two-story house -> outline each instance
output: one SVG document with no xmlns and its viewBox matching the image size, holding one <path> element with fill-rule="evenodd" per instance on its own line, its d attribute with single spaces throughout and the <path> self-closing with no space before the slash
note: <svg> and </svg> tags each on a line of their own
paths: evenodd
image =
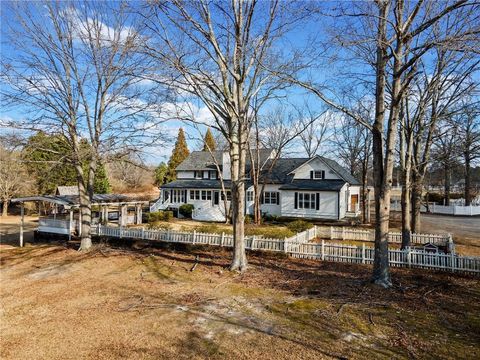
<svg viewBox="0 0 480 360">
<path fill-rule="evenodd" d="M 260 182 L 263 192 L 260 197 L 262 213 L 280 216 L 317 219 L 341 219 L 347 216 L 359 216 L 360 182 L 335 161 L 321 156 L 309 158 L 280 158 L 274 161 L 274 151 L 265 149 L 260 151 L 260 163 L 261 169 Z M 170 209 L 174 210 L 183 204 L 194 204 L 193 219 L 207 221 L 225 221 L 225 202 L 223 197 L 222 182 L 227 195 L 227 210 L 231 199 L 230 192 L 231 179 L 230 172 L 230 161 L 228 152 L 220 151 L 213 152 L 195 151 L 190 154 L 188 158 L 177 167 L 177 180 L 161 186 L 161 195 L 158 201 L 151 207 L 151 211 Z M 247 175 L 245 214 L 252 214 L 254 207 L 254 196 L 252 182 Z M 247 162 L 247 173 L 250 173 L 251 164 Z"/>
</svg>

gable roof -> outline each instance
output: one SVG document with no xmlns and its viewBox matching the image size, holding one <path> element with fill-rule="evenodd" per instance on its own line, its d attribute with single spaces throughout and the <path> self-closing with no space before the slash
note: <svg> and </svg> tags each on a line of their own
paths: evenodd
<svg viewBox="0 0 480 360">
<path fill-rule="evenodd" d="M 291 170 L 289 174 L 294 174 L 297 169 L 306 164 L 316 159 L 320 159 L 324 163 L 332 170 L 342 179 L 347 182 L 351 185 L 361 185 L 361 183 L 343 167 L 339 163 L 334 160 L 318 155 L 311 158 L 306 158 L 304 162 L 297 167 L 295 169 Z"/>
<path fill-rule="evenodd" d="M 178 171 L 207 170 L 212 169 L 216 169 L 215 162 L 222 168 L 223 160 L 223 152 L 229 153 L 225 151 L 220 150 L 216 150 L 211 152 L 207 151 L 194 151 L 175 169 Z M 270 156 L 273 150 L 269 149 L 260 149 L 259 152 L 260 159 L 260 163 L 263 165 L 267 160 Z M 248 168 L 250 165 L 250 159 L 247 154 L 247 160 L 246 164 Z"/>
<path fill-rule="evenodd" d="M 177 166 L 176 170 L 203 170 L 216 169 L 215 163 L 221 166 L 223 161 L 223 151 L 219 150 L 210 152 L 208 151 L 193 151 L 182 163 Z"/>
</svg>

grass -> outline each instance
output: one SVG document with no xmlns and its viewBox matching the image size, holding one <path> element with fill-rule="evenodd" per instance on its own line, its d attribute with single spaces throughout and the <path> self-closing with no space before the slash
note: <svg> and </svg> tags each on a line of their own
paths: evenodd
<svg viewBox="0 0 480 360">
<path fill-rule="evenodd" d="M 468 359 L 480 357 L 480 282 L 478 278 L 408 269 L 393 269 L 394 288 L 386 290 L 367 283 L 371 268 L 366 266 L 310 261 L 265 255 L 249 254 L 250 269 L 243 275 L 227 271 L 230 253 L 222 249 L 194 248 L 188 254 L 178 250 L 145 249 L 138 251 L 97 246 L 93 251 L 85 254 L 60 246 L 36 245 L 23 248 L 5 248 L 1 250 L 1 278 L 0 297 L 2 312 L 0 347 L 0 359 L 47 359 L 84 358 L 113 359 L 121 358 L 138 359 L 202 358 L 291 359 L 347 358 L 351 359 L 402 358 Z M 195 271 L 190 271 L 197 255 L 201 260 Z"/>
</svg>

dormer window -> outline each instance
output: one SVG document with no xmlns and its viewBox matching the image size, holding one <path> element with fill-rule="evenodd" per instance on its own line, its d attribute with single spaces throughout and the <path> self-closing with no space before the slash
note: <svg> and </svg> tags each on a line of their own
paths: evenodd
<svg viewBox="0 0 480 360">
<path fill-rule="evenodd" d="M 314 170 L 310 171 L 310 178 L 316 180 L 325 179 L 325 171 L 323 170 L 317 170 L 313 171 Z"/>
<path fill-rule="evenodd" d="M 203 176 L 203 171 L 194 171 L 194 178 L 199 179 L 201 179 Z"/>
</svg>

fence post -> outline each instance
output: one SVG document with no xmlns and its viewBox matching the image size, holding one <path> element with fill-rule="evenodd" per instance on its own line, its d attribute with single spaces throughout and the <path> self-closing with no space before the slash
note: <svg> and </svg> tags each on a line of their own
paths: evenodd
<svg viewBox="0 0 480 360">
<path fill-rule="evenodd" d="M 141 229 L 141 238 L 144 239 L 145 239 L 145 229 L 143 226 Z"/>
<path fill-rule="evenodd" d="M 255 248 L 255 235 L 253 235 L 251 245 L 251 250 L 254 250 Z"/>
<path fill-rule="evenodd" d="M 288 251 L 288 242 L 285 238 L 284 240 L 284 251 L 287 255 Z"/>
<path fill-rule="evenodd" d="M 220 246 L 222 247 L 224 243 L 224 238 L 225 234 L 223 231 L 221 235 Z"/>
<path fill-rule="evenodd" d="M 195 244 L 196 238 L 196 230 L 194 230 L 193 233 L 192 243 Z"/>
<path fill-rule="evenodd" d="M 122 226 L 120 226 L 119 229 L 119 237 L 121 240 L 122 236 Z"/>
<path fill-rule="evenodd" d="M 450 263 L 451 271 L 454 272 L 455 272 L 455 256 L 452 252 L 450 255 L 450 261 L 451 265 Z"/>
<path fill-rule="evenodd" d="M 322 238 L 321 249 L 321 260 L 323 261 L 325 258 L 325 242 Z"/>
<path fill-rule="evenodd" d="M 314 237 L 315 239 L 318 235 L 317 236 L 318 232 L 318 229 L 316 225 L 314 225 Z"/>
<path fill-rule="evenodd" d="M 362 247 L 362 264 L 365 264 L 366 261 L 365 256 L 365 245 L 363 242 Z"/>
<path fill-rule="evenodd" d="M 409 247 L 405 250 L 403 250 L 407 252 L 407 262 L 409 269 L 411 266 L 411 252 Z"/>
</svg>

